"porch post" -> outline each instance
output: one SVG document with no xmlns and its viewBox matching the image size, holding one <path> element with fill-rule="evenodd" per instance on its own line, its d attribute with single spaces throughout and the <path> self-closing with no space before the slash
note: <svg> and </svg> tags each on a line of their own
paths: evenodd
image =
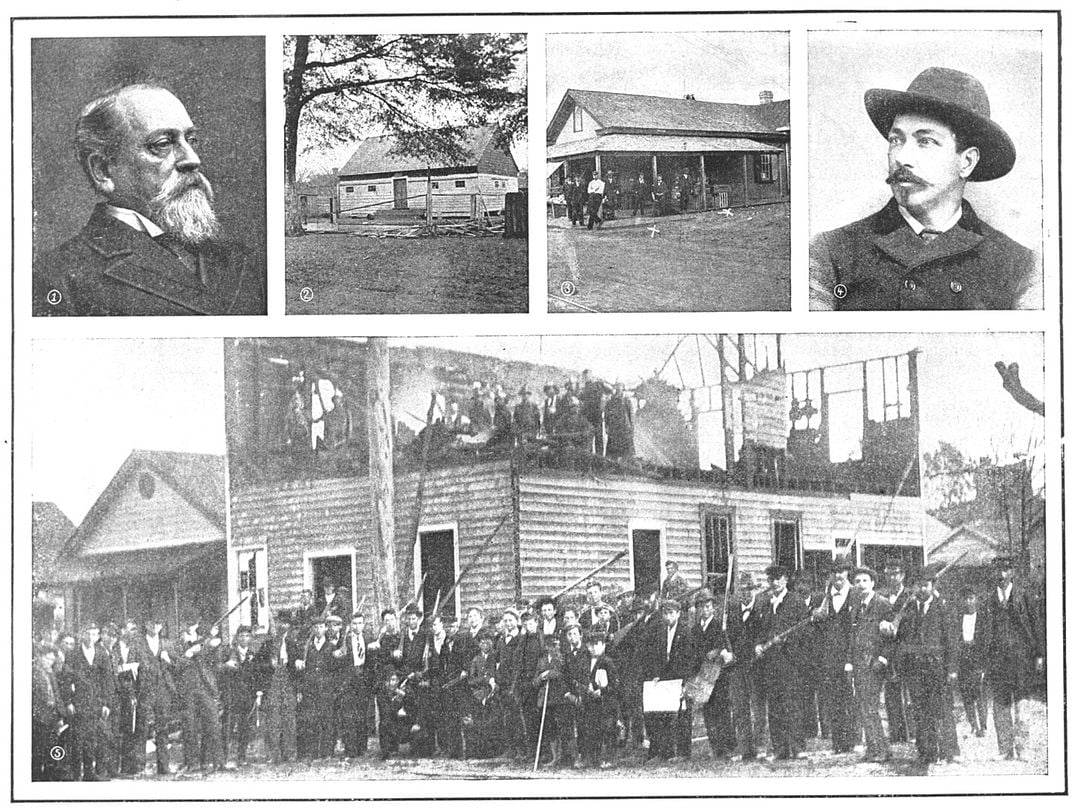
<svg viewBox="0 0 1072 810">
<path fill-rule="evenodd" d="M 600 155 L 597 151 L 594 156 L 595 162 L 595 172 L 602 176 L 601 165 L 601 160 Z"/>
<path fill-rule="evenodd" d="M 655 185 L 658 174 L 657 156 L 653 152 L 652 157 L 652 173 L 651 186 L 653 190 Z"/>
<path fill-rule="evenodd" d="M 705 155 L 701 152 L 700 157 L 701 194 L 702 209 L 706 211 L 708 207 L 708 192 L 705 159 Z"/>
<path fill-rule="evenodd" d="M 749 206 L 748 191 L 749 187 L 748 168 L 748 154 L 742 154 L 742 171 L 744 195 L 744 206 Z"/>
</svg>

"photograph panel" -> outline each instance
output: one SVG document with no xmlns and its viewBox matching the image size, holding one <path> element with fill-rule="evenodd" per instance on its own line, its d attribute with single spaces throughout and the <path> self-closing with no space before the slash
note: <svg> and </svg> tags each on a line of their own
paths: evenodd
<svg viewBox="0 0 1072 810">
<path fill-rule="evenodd" d="M 548 293 L 551 312 L 742 311 L 789 309 L 790 207 L 789 35 L 785 31 L 681 31 L 547 35 L 547 94 Z"/>
<path fill-rule="evenodd" d="M 809 183 L 811 250 L 811 309 L 1040 309 L 1042 305 L 1041 255 L 1043 182 L 1053 175 L 1042 154 L 1042 34 L 1038 31 L 925 31 L 809 31 Z"/>
<path fill-rule="evenodd" d="M 528 312 L 527 170 L 527 39 L 525 34 L 489 33 L 485 34 L 396 34 L 289 36 L 284 39 L 287 314 L 380 314 Z"/>
<path fill-rule="evenodd" d="M 204 799 L 231 783 L 362 780 L 373 796 L 411 779 L 617 779 L 614 790 L 649 792 L 654 778 L 746 777 L 777 793 L 777 778 L 796 777 L 807 794 L 828 790 L 822 781 L 904 777 L 905 790 L 927 793 L 928 777 L 1047 774 L 1045 443 L 1040 333 L 786 334 L 39 340 L 32 343 L 33 626 L 15 627 L 16 637 L 33 636 L 32 716 L 34 781 L 103 779 L 126 773 L 123 790 L 196 780 Z M 64 392 L 82 390 L 82 408 L 72 420 Z M 112 370 L 107 391 L 90 383 L 103 366 Z"/>
<path fill-rule="evenodd" d="M 41 316 L 209 315 L 266 313 L 266 235 L 264 39 L 260 37 L 201 37 L 36 38 L 31 41 L 30 66 L 33 173 L 33 314 Z"/>
</svg>

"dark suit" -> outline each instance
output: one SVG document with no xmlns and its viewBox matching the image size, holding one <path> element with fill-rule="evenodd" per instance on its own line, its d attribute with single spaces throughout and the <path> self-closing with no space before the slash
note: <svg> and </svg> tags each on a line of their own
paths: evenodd
<svg viewBox="0 0 1072 810">
<path fill-rule="evenodd" d="M 986 686 L 984 682 L 986 663 L 986 657 L 988 653 L 987 617 L 978 609 L 975 614 L 974 637 L 969 641 L 965 638 L 964 623 L 967 614 L 962 612 L 959 617 L 957 627 L 960 631 L 960 648 L 957 684 L 968 721 L 975 733 L 985 732 L 987 725 L 987 717 L 988 711 Z"/>
<path fill-rule="evenodd" d="M 164 660 L 165 656 L 172 659 L 174 651 L 166 639 L 160 638 L 155 655 L 145 636 L 139 636 L 135 643 L 134 659 L 139 663 L 137 682 L 137 693 L 139 722 L 144 730 L 144 738 L 153 737 L 156 748 L 157 774 L 168 773 L 168 726 L 173 710 L 177 707 L 176 690 L 172 675 L 172 665 Z"/>
<path fill-rule="evenodd" d="M 1039 611 L 1035 601 L 1018 582 L 1013 582 L 1007 602 L 1000 599 L 996 587 L 987 599 L 988 629 L 987 680 L 993 696 L 994 723 L 998 738 L 999 750 L 1003 756 L 1017 756 L 1024 743 L 1025 729 L 1019 717 L 1013 717 L 1013 705 L 1026 695 L 1033 663 L 1044 654 Z"/>
<path fill-rule="evenodd" d="M 848 661 L 853 667 L 852 675 L 859 721 L 863 728 L 868 757 L 885 760 L 889 757 L 889 746 L 883 725 L 880 710 L 881 691 L 886 669 L 892 655 L 890 639 L 879 632 L 879 623 L 892 620 L 893 614 L 891 606 L 882 596 L 874 594 L 866 605 L 859 599 L 853 601 L 849 615 L 851 626 L 850 647 Z"/>
<path fill-rule="evenodd" d="M 721 677 L 716 680 L 709 698 L 702 710 L 706 733 L 714 757 L 727 756 L 735 752 L 736 740 L 732 718 L 729 679 Z M 720 616 L 714 615 L 705 627 L 702 620 L 698 620 L 694 630 L 696 641 L 698 664 L 702 664 L 708 653 L 716 655 L 722 650 L 727 648 L 726 636 L 722 631 L 722 621 Z"/>
<path fill-rule="evenodd" d="M 669 639 L 670 628 L 664 624 L 649 633 L 642 680 L 648 681 L 657 678 L 661 680 L 688 679 L 696 672 L 697 664 L 695 639 L 691 628 L 679 620 L 675 628 L 673 638 Z M 651 742 L 650 749 L 651 756 L 667 759 L 677 756 L 689 757 L 691 753 L 691 728 L 692 708 L 691 701 L 683 699 L 678 713 L 645 713 L 645 722 Z"/>
<path fill-rule="evenodd" d="M 954 625 L 956 619 L 949 607 L 940 597 L 933 597 L 925 613 L 916 599 L 909 604 L 898 629 L 899 654 L 904 662 L 904 673 L 912 700 L 914 717 L 917 729 L 916 742 L 921 762 L 932 763 L 940 759 L 950 759 L 958 753 L 955 731 L 950 710 L 948 676 L 956 671 L 958 659 L 958 632 Z"/>
<path fill-rule="evenodd" d="M 1041 308 L 1039 275 L 1033 253 L 982 221 L 965 200 L 960 221 L 953 228 L 929 242 L 917 236 L 899 212 L 896 202 L 892 199 L 882 210 L 860 221 L 816 237 L 811 246 L 811 309 L 866 310 L 984 309 Z"/>
<path fill-rule="evenodd" d="M 894 743 L 899 742 L 907 742 L 915 735 L 910 726 L 911 715 L 908 696 L 899 666 L 900 657 L 895 639 L 891 647 L 891 656 L 884 689 L 884 700 L 889 728 L 889 741 Z M 895 598 L 891 598 L 892 594 L 884 594 L 891 607 L 894 616 L 901 614 L 911 597 L 908 588 L 903 588 Z"/>
<path fill-rule="evenodd" d="M 496 677 L 502 710 L 501 714 L 503 723 L 502 737 L 507 747 L 507 752 L 516 756 L 523 754 L 525 750 L 524 723 L 522 719 L 519 684 L 523 638 L 520 633 L 516 633 L 508 642 L 504 636 L 497 637 L 495 645 Z"/>
<path fill-rule="evenodd" d="M 296 725 L 297 697 L 299 677 L 295 664 L 302 654 L 302 648 L 299 643 L 297 630 L 291 629 L 282 637 L 275 635 L 269 636 L 260 647 L 256 657 L 257 667 L 262 676 L 261 690 L 267 695 L 267 736 L 266 747 L 269 761 L 273 763 L 297 759 L 297 729 Z"/>
<path fill-rule="evenodd" d="M 761 642 L 759 623 L 763 615 L 759 609 L 762 600 L 758 595 L 748 612 L 738 598 L 730 603 L 726 624 L 726 646 L 735 658 L 724 668 L 720 680 L 727 680 L 729 688 L 732 714 L 736 741 L 736 753 L 743 758 L 754 758 L 758 752 L 765 751 L 769 744 L 764 691 L 762 687 L 761 670 L 754 654 L 754 647 Z"/>
<path fill-rule="evenodd" d="M 220 768 L 223 764 L 223 751 L 220 718 L 220 697 L 216 674 L 219 656 L 217 648 L 211 647 L 205 642 L 199 651 L 190 656 L 180 654 L 173 657 L 176 687 L 183 703 L 183 747 L 185 768 L 211 767 Z"/>
<path fill-rule="evenodd" d="M 52 670 L 41 666 L 35 661 L 32 672 L 32 781 L 58 781 L 62 775 L 56 761 L 51 755 L 51 749 L 58 743 L 58 730 L 63 718 L 64 707 L 60 704 L 59 685 Z"/>
<path fill-rule="evenodd" d="M 220 677 L 222 688 L 224 748 L 227 757 L 241 763 L 245 761 L 250 735 L 250 726 L 260 679 L 252 648 L 248 648 L 244 651 L 236 645 L 232 649 L 228 662 L 221 668 Z"/>
<path fill-rule="evenodd" d="M 769 648 L 761 658 L 759 664 L 767 705 L 767 713 L 773 754 L 780 758 L 793 758 L 804 749 L 799 684 L 801 657 L 798 632 L 797 637 L 791 635 L 784 641 Z M 758 632 L 757 636 L 765 642 L 809 617 L 807 605 L 797 593 L 787 591 L 776 611 L 770 597 L 756 603 Z"/>
<path fill-rule="evenodd" d="M 110 658 L 102 647 L 96 646 L 93 662 L 88 660 L 81 644 L 66 659 L 61 678 L 60 689 L 65 701 L 74 710 L 71 716 L 72 736 L 72 749 L 70 753 L 74 777 L 78 779 L 78 769 L 81 764 L 83 779 L 94 780 L 96 775 L 95 769 L 98 764 L 103 764 L 106 753 L 104 749 L 104 722 L 101 709 L 115 710 L 116 697 Z"/>
<path fill-rule="evenodd" d="M 616 702 L 618 698 L 619 676 L 615 662 L 605 654 L 594 660 L 586 651 L 581 658 L 585 664 L 583 677 L 574 684 L 581 697 L 581 709 L 577 729 L 577 740 L 580 756 L 593 766 L 609 760 L 615 751 L 616 735 Z M 599 686 L 596 678 L 601 671 L 606 677 L 607 686 Z"/>
<path fill-rule="evenodd" d="M 266 314 L 265 271 L 242 246 L 232 243 L 209 243 L 194 251 L 173 249 L 107 214 L 103 204 L 97 206 L 81 233 L 36 261 L 33 272 L 33 314 L 43 316 L 201 315 Z M 48 296 L 55 291 L 61 296 L 57 304 L 49 303 Z"/>
<path fill-rule="evenodd" d="M 824 596 L 825 616 L 816 622 L 818 636 L 816 648 L 819 658 L 819 674 L 820 704 L 823 708 L 824 723 L 828 723 L 834 753 L 844 753 L 852 751 L 859 737 L 856 725 L 856 718 L 851 681 L 845 670 L 845 664 L 850 662 L 850 643 L 852 635 L 851 610 L 857 598 L 850 586 L 846 586 L 846 594 L 839 611 L 834 608 L 832 589 Z"/>
<path fill-rule="evenodd" d="M 302 654 L 304 663 L 299 690 L 297 747 L 299 759 L 329 758 L 333 755 L 335 746 L 334 725 L 335 674 L 340 670 L 334 655 L 336 647 L 326 636 L 318 650 L 315 640 L 308 641 Z"/>
</svg>

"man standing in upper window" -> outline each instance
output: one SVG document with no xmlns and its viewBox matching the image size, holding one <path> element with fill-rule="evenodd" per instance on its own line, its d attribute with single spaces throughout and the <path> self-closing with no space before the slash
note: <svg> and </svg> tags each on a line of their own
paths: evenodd
<svg viewBox="0 0 1072 810">
<path fill-rule="evenodd" d="M 132 84 L 113 89 L 84 106 L 75 128 L 75 152 L 84 173 L 97 194 L 103 199 L 79 234 L 36 262 L 33 273 L 33 314 L 86 316 L 129 315 L 265 314 L 265 273 L 242 246 L 224 241 L 213 207 L 214 192 L 201 170 L 196 129 L 183 104 L 169 91 L 153 84 Z"/>
<path fill-rule="evenodd" d="M 873 88 L 864 93 L 864 105 L 877 130 L 888 139 L 888 178 L 893 197 L 881 211 L 848 226 L 818 235 L 811 247 L 811 310 L 1030 309 L 1041 307 L 1041 286 L 1034 254 L 981 220 L 964 197 L 966 183 L 993 180 L 1007 175 L 1017 159 L 1014 144 L 1004 130 L 991 120 L 989 100 L 983 85 L 973 76 L 949 68 L 931 67 L 918 74 L 906 92 Z"/>
</svg>

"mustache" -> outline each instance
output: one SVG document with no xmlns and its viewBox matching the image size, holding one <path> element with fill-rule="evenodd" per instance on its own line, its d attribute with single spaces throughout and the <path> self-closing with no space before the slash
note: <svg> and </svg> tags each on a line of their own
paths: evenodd
<svg viewBox="0 0 1072 810">
<path fill-rule="evenodd" d="M 919 177 L 906 167 L 899 167 L 889 174 L 885 182 L 888 184 L 903 182 L 910 182 L 915 184 L 927 186 L 931 184 Z"/>
</svg>

